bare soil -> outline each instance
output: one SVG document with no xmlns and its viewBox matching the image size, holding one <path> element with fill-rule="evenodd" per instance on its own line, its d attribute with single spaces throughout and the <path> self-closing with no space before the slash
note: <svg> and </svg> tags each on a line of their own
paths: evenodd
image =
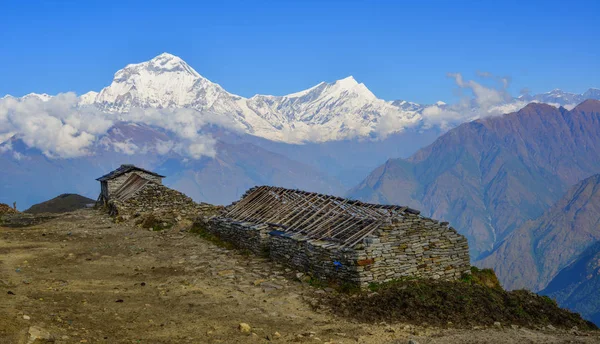
<svg viewBox="0 0 600 344">
<path fill-rule="evenodd" d="M 267 260 L 220 247 L 186 231 L 185 223 L 165 231 L 148 231 L 129 223 L 115 224 L 109 217 L 95 210 L 79 210 L 31 227 L 21 228 L 0 228 L 0 343 L 33 343 L 34 336 L 58 343 L 288 343 L 407 343 L 411 339 L 421 343 L 600 343 L 600 336 L 595 332 L 575 332 L 549 329 L 537 330 L 514 328 L 509 325 L 461 329 L 403 324 L 371 324 L 352 321 L 315 306 L 320 295 L 334 291 L 317 289 L 298 280 L 295 272 Z M 239 330 L 240 323 L 247 323 L 251 329 L 247 334 Z"/>
</svg>

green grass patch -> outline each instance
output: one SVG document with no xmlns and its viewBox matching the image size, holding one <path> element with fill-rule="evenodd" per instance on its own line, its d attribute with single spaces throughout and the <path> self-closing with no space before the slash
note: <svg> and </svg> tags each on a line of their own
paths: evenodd
<svg viewBox="0 0 600 344">
<path fill-rule="evenodd" d="M 505 326 L 517 325 L 531 328 L 550 325 L 560 328 L 571 329 L 574 325 L 583 330 L 598 329 L 593 323 L 582 319 L 580 315 L 558 307 L 555 301 L 547 297 L 538 295 L 525 290 L 505 291 L 500 286 L 492 269 L 475 269 L 458 281 L 446 281 L 423 279 L 400 279 L 384 283 L 372 283 L 368 289 L 351 294 L 326 294 L 320 297 L 320 303 L 331 309 L 334 313 L 363 322 L 375 323 L 384 321 L 389 323 L 400 322 L 419 324 L 426 322 L 433 325 L 444 326 L 450 321 L 457 327 L 469 327 L 477 325 L 492 326 L 496 321 Z"/>
</svg>

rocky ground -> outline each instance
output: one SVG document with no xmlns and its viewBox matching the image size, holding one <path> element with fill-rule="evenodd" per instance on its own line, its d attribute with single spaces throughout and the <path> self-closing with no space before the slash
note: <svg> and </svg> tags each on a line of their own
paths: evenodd
<svg viewBox="0 0 600 344">
<path fill-rule="evenodd" d="M 597 333 L 562 331 L 550 329 L 534 330 L 515 327 L 505 324 L 490 328 L 456 329 L 402 324 L 362 324 L 335 316 L 326 310 L 313 310 L 316 296 L 334 291 L 317 289 L 298 280 L 295 272 L 264 259 L 225 249 L 185 231 L 185 223 L 162 232 L 144 230 L 129 223 L 115 224 L 112 219 L 95 210 L 82 210 L 65 214 L 33 227 L 17 228 L 0 228 L 0 343 L 28 343 L 52 341 L 56 343 L 262 343 L 275 342 L 320 343 L 509 343 L 599 343 L 600 337 Z"/>
</svg>

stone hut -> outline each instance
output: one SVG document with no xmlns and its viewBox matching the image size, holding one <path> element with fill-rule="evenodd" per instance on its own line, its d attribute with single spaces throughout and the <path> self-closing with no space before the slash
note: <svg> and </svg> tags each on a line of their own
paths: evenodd
<svg viewBox="0 0 600 344">
<path fill-rule="evenodd" d="M 115 170 L 97 179 L 95 179 L 101 183 L 101 192 L 99 197 L 99 201 L 105 203 L 113 197 L 114 193 L 118 190 L 125 184 L 129 183 L 129 191 L 132 191 L 132 186 L 139 186 L 148 182 L 152 182 L 156 184 L 162 184 L 162 179 L 166 177 L 130 164 L 124 164 Z M 133 180 L 129 178 L 134 177 Z"/>
<path fill-rule="evenodd" d="M 201 214 L 210 214 L 218 212 L 221 208 L 205 203 L 196 203 L 191 198 L 180 192 L 162 185 L 162 175 L 131 165 L 122 165 L 117 170 L 97 179 L 101 184 L 101 193 L 98 199 L 107 207 L 109 214 L 124 220 L 132 218 L 154 218 L 168 226 L 183 219 L 192 219 Z"/>
<path fill-rule="evenodd" d="M 269 255 L 273 260 L 310 274 L 320 279 L 352 284 L 365 287 L 372 283 L 380 283 L 408 277 L 454 280 L 466 273 L 470 273 L 470 259 L 467 239 L 446 223 L 421 216 L 419 211 L 403 206 L 372 204 L 326 195 L 276 187 L 262 186 L 249 189 L 240 200 L 228 207 L 221 216 L 211 218 L 205 224 L 206 230 L 240 248 L 246 249 L 258 254 Z"/>
</svg>

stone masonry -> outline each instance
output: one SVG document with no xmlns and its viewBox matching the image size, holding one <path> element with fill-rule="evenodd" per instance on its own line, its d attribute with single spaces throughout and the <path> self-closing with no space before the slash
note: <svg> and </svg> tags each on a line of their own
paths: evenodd
<svg viewBox="0 0 600 344">
<path fill-rule="evenodd" d="M 371 283 L 381 283 L 403 278 L 424 278 L 454 280 L 470 272 L 470 260 L 467 239 L 447 224 L 415 214 L 406 213 L 401 216 L 391 219 L 390 223 L 380 227 L 353 247 L 347 247 L 342 243 L 310 239 L 299 233 L 290 233 L 274 224 L 257 224 L 246 222 L 240 222 L 220 217 L 212 217 L 206 224 L 207 230 L 240 248 L 247 249 L 258 254 L 268 253 L 273 260 L 310 274 L 319 279 L 343 283 L 349 283 L 363 287 L 367 286 Z"/>
<path fill-rule="evenodd" d="M 109 200 L 108 205 L 110 214 L 114 216 L 120 216 L 126 219 L 130 217 L 136 217 L 151 214 L 162 219 L 171 219 L 178 220 L 182 218 L 188 218 L 193 219 L 200 213 L 214 212 L 218 207 L 204 203 L 196 203 L 189 197 L 182 193 L 167 187 L 161 184 L 151 182 L 135 193 L 133 197 L 123 202 L 116 200 Z"/>
</svg>

